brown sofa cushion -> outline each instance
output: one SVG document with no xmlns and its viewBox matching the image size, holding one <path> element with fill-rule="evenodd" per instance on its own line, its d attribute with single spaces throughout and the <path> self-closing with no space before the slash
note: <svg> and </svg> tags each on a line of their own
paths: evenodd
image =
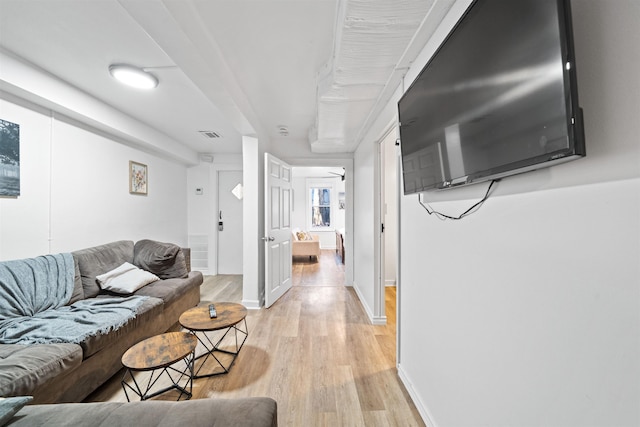
<svg viewBox="0 0 640 427">
<path fill-rule="evenodd" d="M 264 397 L 237 399 L 204 399 L 175 402 L 167 401 L 152 401 L 124 403 L 120 402 L 86 403 L 73 403 L 50 405 L 33 405 L 24 407 L 16 414 L 8 425 L 12 427 L 41 425 L 106 426 L 138 425 L 151 426 L 180 426 L 199 427 L 204 426 L 227 427 L 277 427 L 277 405 L 273 399 Z"/>
<path fill-rule="evenodd" d="M 106 273 L 112 270 L 126 262 L 133 263 L 134 245 L 132 241 L 125 241 L 123 240 L 72 252 L 75 261 L 79 268 L 84 292 L 84 298 L 91 298 L 96 296 L 101 291 L 95 276 Z"/>
<path fill-rule="evenodd" d="M 156 275 L 161 279 L 184 278 L 188 276 L 188 271 L 184 255 L 178 245 L 148 240 L 137 241 L 134 247 L 134 259 L 133 264 Z"/>
<path fill-rule="evenodd" d="M 79 366 L 82 360 L 82 348 L 76 344 L 61 343 L 57 344 L 34 344 L 30 345 L 4 344 L 0 345 L 0 396 L 7 396 L 30 395 L 37 387 L 67 371 Z"/>
<path fill-rule="evenodd" d="M 199 287 L 202 282 L 199 273 L 194 272 L 189 274 L 187 278 L 183 279 L 166 279 L 153 282 L 136 291 L 134 295 L 139 296 L 147 296 L 161 299 L 167 305 L 180 298 L 185 294 L 191 291 L 192 288 Z"/>
</svg>

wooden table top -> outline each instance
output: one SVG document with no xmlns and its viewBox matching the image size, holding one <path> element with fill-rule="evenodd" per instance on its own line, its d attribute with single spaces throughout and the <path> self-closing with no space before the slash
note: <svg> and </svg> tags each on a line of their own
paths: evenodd
<svg viewBox="0 0 640 427">
<path fill-rule="evenodd" d="M 204 303 L 200 306 L 188 310 L 181 315 L 179 319 L 180 324 L 185 328 L 194 331 L 212 331 L 230 327 L 245 319 L 247 312 L 246 308 L 241 304 L 225 302 L 214 302 L 217 314 L 217 318 L 210 318 L 208 309 L 209 303 Z"/>
<path fill-rule="evenodd" d="M 185 332 L 171 332 L 148 338 L 136 344 L 127 350 L 122 357 L 122 364 L 128 368 L 142 371 L 163 368 L 183 359 L 195 350 L 198 340 L 193 334 Z"/>
</svg>

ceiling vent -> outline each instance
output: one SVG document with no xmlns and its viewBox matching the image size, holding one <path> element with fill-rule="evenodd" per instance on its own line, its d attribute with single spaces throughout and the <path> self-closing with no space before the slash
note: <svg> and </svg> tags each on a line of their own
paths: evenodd
<svg viewBox="0 0 640 427">
<path fill-rule="evenodd" d="M 208 153 L 199 153 L 199 159 L 203 162 L 209 163 L 213 163 L 214 159 L 214 157 L 212 154 Z"/>
<path fill-rule="evenodd" d="M 289 135 L 289 131 L 287 126 L 283 125 L 279 125 L 277 126 L 279 135 L 285 137 Z"/>
<path fill-rule="evenodd" d="M 221 137 L 222 136 L 218 133 L 213 131 L 198 131 L 200 134 L 206 138 L 211 139 L 216 139 Z"/>
</svg>

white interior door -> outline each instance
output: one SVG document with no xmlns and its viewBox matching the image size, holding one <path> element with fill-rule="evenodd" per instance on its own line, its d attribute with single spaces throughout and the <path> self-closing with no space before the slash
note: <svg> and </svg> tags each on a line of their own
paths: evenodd
<svg viewBox="0 0 640 427">
<path fill-rule="evenodd" d="M 218 274 L 243 274 L 243 269 L 242 261 L 243 229 L 242 225 L 243 217 L 242 188 L 243 171 L 219 171 L 218 178 L 218 213 L 217 221 L 218 227 L 217 270 Z"/>
<path fill-rule="evenodd" d="M 291 225 L 291 167 L 279 159 L 265 152 L 265 234 L 263 238 L 265 242 L 265 304 L 268 308 L 290 289 L 292 284 Z"/>
</svg>

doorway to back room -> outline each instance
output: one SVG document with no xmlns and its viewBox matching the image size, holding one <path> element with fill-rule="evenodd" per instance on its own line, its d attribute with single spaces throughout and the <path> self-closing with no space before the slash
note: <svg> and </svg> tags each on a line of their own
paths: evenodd
<svg viewBox="0 0 640 427">
<path fill-rule="evenodd" d="M 345 169 L 341 167 L 328 167 L 307 166 L 292 168 L 292 186 L 293 190 L 292 217 L 292 278 L 294 286 L 343 286 L 345 282 L 345 264 L 346 254 L 344 242 L 347 207 L 346 200 Z"/>
</svg>

